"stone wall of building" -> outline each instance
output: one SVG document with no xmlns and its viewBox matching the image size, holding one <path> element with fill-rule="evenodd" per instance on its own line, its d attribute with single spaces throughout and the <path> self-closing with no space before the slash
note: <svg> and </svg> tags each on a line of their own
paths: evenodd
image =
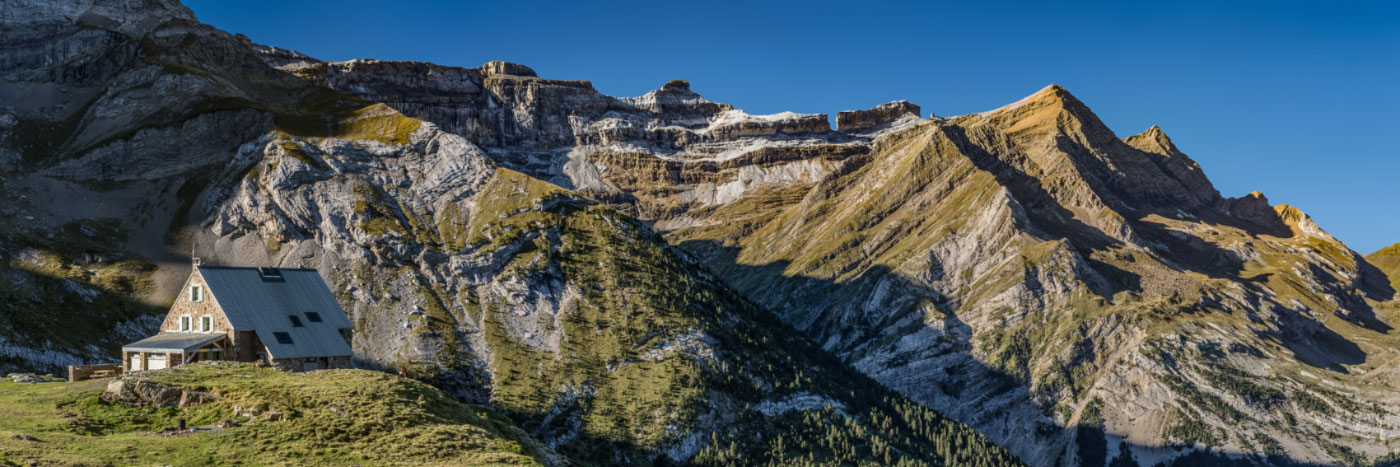
<svg viewBox="0 0 1400 467">
<path fill-rule="evenodd" d="M 73 382 L 91 379 L 97 374 L 101 374 L 101 377 L 114 376 L 118 376 L 124 372 L 124 363 L 109 363 L 107 364 L 83 365 L 71 365 L 67 367 L 68 371 L 68 381 Z"/>
<path fill-rule="evenodd" d="M 199 332 L 200 319 L 206 316 L 213 317 L 212 331 L 226 333 L 233 329 L 222 309 L 201 275 L 197 268 L 187 281 L 181 290 L 160 328 L 161 332 L 181 332 L 180 318 L 188 315 L 191 319 L 191 332 Z M 203 299 L 198 302 L 190 301 L 190 288 L 197 285 L 204 288 Z"/>
</svg>

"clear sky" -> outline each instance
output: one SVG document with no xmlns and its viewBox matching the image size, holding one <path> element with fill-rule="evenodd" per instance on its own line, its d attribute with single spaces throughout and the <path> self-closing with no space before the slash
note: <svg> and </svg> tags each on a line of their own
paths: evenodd
<svg viewBox="0 0 1400 467">
<path fill-rule="evenodd" d="M 1076 3 L 1052 1 L 1000 3 L 985 2 L 767 1 L 737 2 L 580 2 L 497 1 L 488 3 L 407 1 L 185 0 L 202 21 L 261 43 L 294 49 L 323 60 L 366 58 L 427 61 L 470 68 L 495 59 L 527 64 L 546 78 L 590 80 L 604 94 L 638 96 L 676 77 L 689 80 L 694 91 L 753 113 L 795 112 L 832 114 L 905 98 L 940 116 L 988 110 L 1015 101 L 1051 83 L 1060 83 L 1087 104 L 1121 137 L 1159 124 L 1188 155 L 1196 159 L 1226 197 L 1261 189 L 1272 202 L 1299 206 L 1325 228 L 1363 254 L 1400 241 L 1400 45 L 1400 2 L 1235 2 L 1205 1 Z"/>
</svg>

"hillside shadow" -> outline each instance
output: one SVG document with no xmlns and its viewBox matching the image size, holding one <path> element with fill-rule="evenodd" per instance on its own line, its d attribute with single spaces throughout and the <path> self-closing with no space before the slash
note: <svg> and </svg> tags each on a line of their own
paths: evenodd
<svg viewBox="0 0 1400 467">
<path fill-rule="evenodd" d="M 82 219 L 41 231 L 18 231 L 0 240 L 0 249 L 9 249 L 15 255 L 0 264 L 0 274 L 5 280 L 0 286 L 0 369 L 0 373 L 18 370 L 63 375 L 67 365 L 120 362 L 120 347 L 131 342 L 117 330 L 125 328 L 144 337 L 158 329 L 138 329 L 142 324 L 150 325 L 151 316 L 162 316 L 165 308 L 138 299 L 143 290 L 142 283 L 154 277 L 157 265 L 150 261 L 130 254 L 121 247 L 126 235 L 115 220 Z M 91 349 L 96 349 L 92 356 L 101 360 L 86 360 Z"/>
<path fill-rule="evenodd" d="M 1094 176 L 1089 188 L 1101 199 L 1110 205 L 1119 205 L 1123 208 L 1113 208 L 1143 241 L 1151 246 L 1154 253 L 1170 260 L 1168 265 L 1179 270 L 1188 270 L 1216 278 L 1239 280 L 1238 274 L 1244 267 L 1246 261 L 1235 252 L 1221 248 L 1191 233 L 1171 229 L 1165 224 L 1148 220 L 1147 216 L 1154 215 L 1170 218 L 1182 218 L 1189 216 L 1194 220 L 1206 221 L 1203 217 L 1188 211 L 1200 211 L 1191 208 L 1189 202 L 1165 193 L 1149 193 L 1142 194 L 1123 191 L 1114 176 L 1082 160 L 1093 152 L 1081 143 L 1059 135 L 1055 142 L 1059 151 L 1065 154 L 1078 173 Z M 1141 152 L 1115 139 L 1111 143 L 1116 150 Z M 1220 223 L 1220 216 L 1207 216 L 1206 217 Z"/>
<path fill-rule="evenodd" d="M 978 168 L 992 174 L 1023 207 L 1030 226 L 1021 226 L 1022 230 L 1043 241 L 1068 239 L 1086 261 L 1108 281 L 1105 287 L 1096 287 L 1095 292 L 1108 299 L 1121 291 L 1144 292 L 1143 282 L 1138 274 L 1095 257 L 1094 252 L 1109 254 L 1113 251 L 1134 248 L 1099 228 L 1074 217 L 1074 212 L 1064 206 L 1033 177 L 1002 160 L 973 141 L 961 126 L 944 126 L 943 130 L 960 150 Z M 1215 278 L 1239 280 L 1238 275 L 1246 261 L 1233 251 L 1226 250 L 1191 234 L 1167 229 L 1165 225 L 1145 220 L 1146 216 L 1159 212 L 1114 208 L 1139 241 L 1152 247 L 1152 252 L 1169 260 L 1164 264 L 1179 271 L 1193 271 Z M 1091 181 L 1088 187 L 1097 197 L 1108 203 L 1127 204 L 1109 187 L 1097 186 L 1107 182 Z M 1056 140 L 1059 150 L 1067 154 L 1081 154 L 1089 151 L 1080 144 L 1061 137 Z M 1079 173 L 1096 174 L 1075 156 L 1068 159 Z"/>
<path fill-rule="evenodd" d="M 958 149 L 977 168 L 993 175 L 999 184 L 1006 188 L 1017 201 L 1021 203 L 1032 225 L 1018 227 L 1040 240 L 1047 241 L 1069 238 L 1078 246 L 1091 249 L 1100 249 L 1116 246 L 1123 246 L 1121 242 L 1094 226 L 1089 225 L 1076 218 L 1073 212 L 1062 205 L 1042 186 L 1039 180 L 1010 165 L 972 141 L 962 127 L 949 125 L 941 128 Z M 1051 228 L 1060 232 L 1070 232 L 1064 237 L 1052 235 L 1044 228 Z"/>
<path fill-rule="evenodd" d="M 861 274 L 861 279 L 842 282 L 785 274 L 789 263 L 780 261 L 754 266 L 737 262 L 738 249 L 710 241 L 686 241 L 676 245 L 693 259 L 700 258 L 714 275 L 746 297 L 777 297 L 773 303 L 757 303 L 761 308 L 777 315 L 823 350 L 852 365 L 877 353 L 886 354 L 885 362 L 896 366 L 919 359 L 929 362 L 948 354 L 971 353 L 976 345 L 971 327 L 951 309 L 949 299 L 934 291 L 919 286 L 884 266 L 872 267 Z M 892 373 L 880 377 L 881 370 L 863 370 L 888 388 L 968 425 L 989 421 L 985 414 L 968 413 L 964 408 L 1000 404 L 1008 411 L 1030 407 L 1044 415 L 1052 409 L 1034 400 L 1029 390 L 1030 348 L 1020 355 L 1001 355 L 995 365 L 972 356 L 958 360 L 962 363 L 915 375 Z M 1103 449 L 1105 433 L 1099 428 L 1063 425 L 1046 415 L 1024 434 L 1023 445 L 998 443 L 1009 448 L 1048 443 L 1065 443 L 1052 448 L 1054 458 L 1066 458 L 1071 450 Z M 1183 453 L 1168 466 L 1235 465 L 1248 461 L 1258 465 L 1308 465 L 1281 458 L 1266 459 L 1258 456 L 1228 456 L 1217 450 L 1180 446 L 1170 448 Z M 887 334 L 890 330 L 915 326 L 932 327 L 935 322 L 940 330 L 936 339 L 917 348 L 901 348 L 898 337 Z M 878 293 L 905 298 L 886 304 L 862 300 Z M 919 305 L 934 306 L 942 317 L 930 323 Z M 1128 444 L 1131 449 L 1158 453 L 1162 447 Z M 1098 459 L 1113 460 L 1120 456 L 1116 447 Z M 1093 348 L 1077 355 L 1077 359 L 1093 359 Z M 832 307 L 839 300 L 863 306 Z M 1079 465 L 1105 465 L 1088 462 Z"/>
<path fill-rule="evenodd" d="M 1149 193 L 1142 195 L 1122 192 L 1112 174 L 1083 159 L 1092 157 L 1092 151 L 1082 143 L 1060 135 L 1054 143 L 1078 173 L 1085 174 L 1089 189 L 1108 204 L 1123 206 L 1113 210 L 1121 215 L 1139 242 L 1148 246 L 1169 267 L 1180 272 L 1196 272 L 1212 278 L 1243 282 L 1267 282 L 1267 277 L 1242 278 L 1247 260 L 1239 254 L 1189 232 L 1172 229 L 1166 223 L 1149 219 L 1151 215 L 1189 219 L 1207 224 L 1235 228 L 1255 238 L 1266 235 L 1287 239 L 1296 235 L 1275 209 L 1262 202 L 1239 217 L 1223 214 L 1209 204 L 1190 210 L 1188 200 L 1178 199 L 1167 193 Z M 969 138 L 962 127 L 950 126 L 942 128 L 976 166 L 993 174 L 1017 199 L 1027 205 L 1026 213 L 1032 225 L 1026 230 L 1043 240 L 1059 239 L 1041 228 L 1060 234 L 1079 250 L 1084 260 L 1104 277 L 1107 287 L 1094 289 L 1100 296 L 1108 298 L 1121 291 L 1143 292 L 1144 286 L 1139 275 L 1094 257 L 1093 252 L 1127 246 L 1104 231 L 1073 218 L 1073 214 L 1040 185 L 1039 181 L 984 150 Z M 1397 296 L 1385 275 L 1359 255 L 1351 253 L 1360 273 L 1359 287 L 1342 283 L 1331 274 L 1318 270 L 1312 271 L 1324 287 L 1333 290 L 1358 289 L 1362 294 L 1336 294 L 1345 313 L 1338 314 L 1343 319 L 1376 332 L 1387 333 L 1393 328 L 1379 319 L 1369 301 L 1387 301 Z M 1121 146 L 1121 150 L 1142 152 L 1115 139 L 1112 144 Z M 1342 361 L 1350 361 L 1355 352 L 1347 351 Z M 1084 235 L 1079 232 L 1093 232 L 1098 235 Z M 1186 205 L 1188 209 L 1171 208 Z"/>
<path fill-rule="evenodd" d="M 1350 373 L 1344 365 L 1357 365 L 1365 362 L 1367 354 L 1360 346 L 1327 327 L 1321 322 L 1297 313 L 1281 314 L 1288 321 L 1280 324 L 1280 331 L 1273 333 L 1258 330 L 1254 331 L 1257 336 L 1287 349 L 1301 362 L 1314 367 L 1345 374 Z"/>
</svg>

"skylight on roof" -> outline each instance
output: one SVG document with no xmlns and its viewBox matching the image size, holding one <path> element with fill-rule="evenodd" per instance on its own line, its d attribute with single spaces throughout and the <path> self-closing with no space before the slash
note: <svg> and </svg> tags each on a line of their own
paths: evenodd
<svg viewBox="0 0 1400 467">
<path fill-rule="evenodd" d="M 305 312 L 305 317 L 311 322 L 316 323 L 323 322 L 318 312 Z"/>
<path fill-rule="evenodd" d="M 287 315 L 293 327 L 302 327 L 304 326 L 302 322 L 298 316 L 294 315 Z"/>
<path fill-rule="evenodd" d="M 279 344 L 283 344 L 290 345 L 294 343 L 289 333 L 283 332 L 273 332 L 274 336 Z"/>
<path fill-rule="evenodd" d="M 263 281 L 267 281 L 278 282 L 283 280 L 282 272 L 276 268 L 259 267 L 258 270 L 260 277 Z"/>
</svg>

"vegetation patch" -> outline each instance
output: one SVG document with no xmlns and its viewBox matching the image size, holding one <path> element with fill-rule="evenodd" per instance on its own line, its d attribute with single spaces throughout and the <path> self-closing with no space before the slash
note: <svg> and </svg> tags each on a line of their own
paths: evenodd
<svg viewBox="0 0 1400 467">
<path fill-rule="evenodd" d="M 1177 410 L 1174 417 L 1175 422 L 1167 428 L 1164 434 L 1165 438 L 1188 446 L 1197 445 L 1208 447 L 1220 446 L 1221 442 L 1213 428 L 1209 425 L 1185 411 Z"/>
<path fill-rule="evenodd" d="M 160 307 L 138 300 L 153 290 L 156 265 L 147 259 L 128 256 L 121 247 L 128 235 L 116 219 L 81 219 L 52 229 L 15 233 L 0 240 L 0 250 L 17 252 L 0 265 L 0 335 L 9 338 L 11 343 L 33 348 L 85 349 L 94 346 L 113 356 L 124 338 L 111 332 L 120 322 L 163 311 Z M 28 361 L 11 365 L 0 364 L 0 368 L 30 369 Z M 44 371 L 59 371 L 59 368 L 37 368 Z"/>
<path fill-rule="evenodd" d="M 1295 406 L 1308 411 L 1324 415 L 1331 415 L 1334 411 L 1333 407 L 1321 399 L 1304 390 L 1299 389 L 1294 391 L 1289 395 L 1289 399 Z"/>
<path fill-rule="evenodd" d="M 29 384 L 0 382 L 0 406 L 8 415 L 0 423 L 0 451 L 10 463 L 49 465 L 167 464 L 176 465 L 244 464 L 253 465 L 363 464 L 478 465 L 540 465 L 543 449 L 504 417 L 484 408 L 461 404 L 435 388 L 406 378 L 362 370 L 328 370 L 299 374 L 241 364 L 199 363 L 146 374 L 157 382 L 182 389 L 212 392 L 218 397 L 213 402 L 189 408 L 124 406 L 100 400 L 106 381 Z M 185 420 L 192 426 L 207 426 L 224 419 L 236 420 L 241 426 L 204 430 L 184 436 L 157 436 L 152 433 Z M 10 434 L 26 434 L 39 442 L 11 439 Z"/>
</svg>

